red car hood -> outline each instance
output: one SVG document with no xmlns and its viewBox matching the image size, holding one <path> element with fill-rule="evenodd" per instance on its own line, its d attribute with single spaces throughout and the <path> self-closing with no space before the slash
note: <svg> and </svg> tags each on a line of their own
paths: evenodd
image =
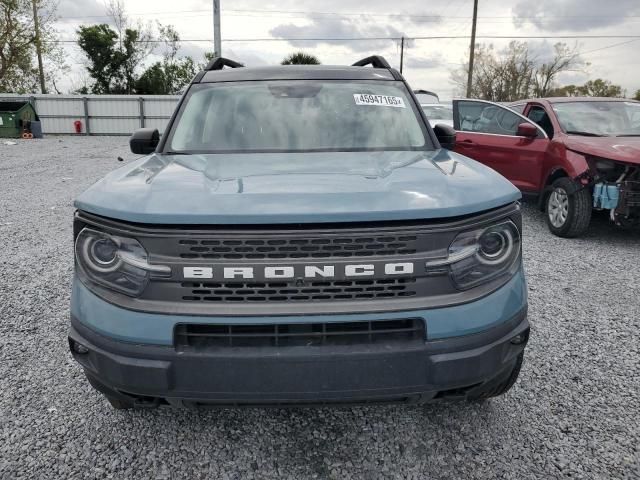
<svg viewBox="0 0 640 480">
<path fill-rule="evenodd" d="M 618 161 L 640 165 L 640 137 L 590 137 L 568 136 L 564 138 L 564 144 L 569 149 L 581 153 Z"/>
</svg>

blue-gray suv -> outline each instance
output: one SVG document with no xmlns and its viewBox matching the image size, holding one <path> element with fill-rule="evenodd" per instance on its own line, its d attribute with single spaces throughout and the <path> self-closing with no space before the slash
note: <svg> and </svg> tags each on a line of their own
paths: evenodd
<svg viewBox="0 0 640 480">
<path fill-rule="evenodd" d="M 391 402 L 417 403 L 450 398 L 481 399 L 505 393 L 517 380 L 529 334 L 526 282 L 522 266 L 520 192 L 492 169 L 450 151 L 456 141 L 452 128 L 440 124 L 432 128 L 406 81 L 382 57 L 372 56 L 349 66 L 288 66 L 248 68 L 225 58 L 216 58 L 190 83 L 162 137 L 155 129 L 140 129 L 130 138 L 132 152 L 146 155 L 106 176 L 78 197 L 74 221 L 75 267 L 71 308 L 70 350 L 91 383 L 116 408 L 173 406 L 292 405 Z"/>
</svg>

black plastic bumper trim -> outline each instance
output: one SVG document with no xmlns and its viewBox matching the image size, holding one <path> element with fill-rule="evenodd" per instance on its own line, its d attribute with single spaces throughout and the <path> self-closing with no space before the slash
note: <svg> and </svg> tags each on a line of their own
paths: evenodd
<svg viewBox="0 0 640 480">
<path fill-rule="evenodd" d="M 484 332 L 466 336 L 425 342 L 421 346 L 375 345 L 271 348 L 267 347 L 222 349 L 214 353 L 180 353 L 169 347 L 129 344 L 110 339 L 92 331 L 73 318 L 69 337 L 71 342 L 79 342 L 90 350 L 85 354 L 72 353 L 94 383 L 102 385 L 101 391 L 130 397 L 158 398 L 169 403 L 189 402 L 227 404 L 340 403 L 357 403 L 408 398 L 426 400 L 434 398 L 439 392 L 484 383 L 504 371 L 525 348 L 526 342 L 517 345 L 510 343 L 513 337 L 528 330 L 529 326 L 524 310 L 507 322 Z"/>
</svg>

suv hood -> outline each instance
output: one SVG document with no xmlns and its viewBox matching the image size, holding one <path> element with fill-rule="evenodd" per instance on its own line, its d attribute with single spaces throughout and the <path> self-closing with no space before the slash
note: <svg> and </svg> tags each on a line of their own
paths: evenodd
<svg viewBox="0 0 640 480">
<path fill-rule="evenodd" d="M 110 173 L 79 196 L 75 203 L 76 208 L 95 214 L 131 222 L 165 224 L 243 224 L 343 222 L 422 219 L 460 216 L 499 207 L 519 199 L 521 195 L 513 185 L 494 171 L 466 157 L 442 149 L 433 151 L 234 154 L 152 155 L 144 157 Z"/>
<path fill-rule="evenodd" d="M 565 146 L 569 149 L 580 153 L 617 161 L 635 164 L 640 164 L 640 137 L 591 137 L 567 136 L 564 142 Z"/>
</svg>

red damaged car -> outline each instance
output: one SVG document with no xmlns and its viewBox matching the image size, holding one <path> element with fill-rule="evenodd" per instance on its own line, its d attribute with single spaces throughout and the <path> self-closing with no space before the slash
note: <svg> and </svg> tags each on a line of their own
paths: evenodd
<svg viewBox="0 0 640 480">
<path fill-rule="evenodd" d="M 453 100 L 454 125 L 457 135 L 455 150 L 496 170 L 508 179 L 526 195 L 537 197 L 540 206 L 546 213 L 546 220 L 550 230 L 560 237 L 577 237 L 588 228 L 593 209 L 609 210 L 612 221 L 619 225 L 626 226 L 640 223 L 640 102 L 623 99 L 564 97 L 558 98 L 523 100 L 507 106 L 480 100 Z"/>
</svg>

